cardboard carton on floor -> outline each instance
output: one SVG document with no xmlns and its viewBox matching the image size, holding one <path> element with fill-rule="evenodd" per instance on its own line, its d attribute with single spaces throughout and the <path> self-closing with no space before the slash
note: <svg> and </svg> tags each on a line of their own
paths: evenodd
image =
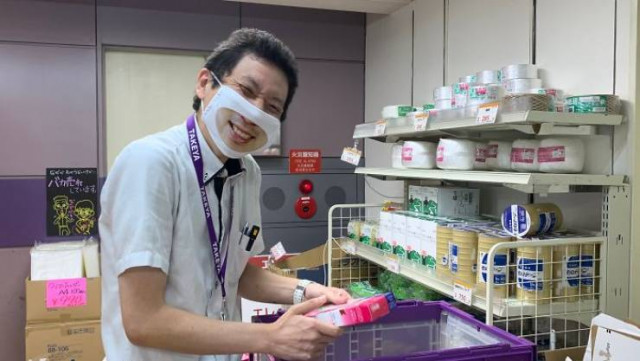
<svg viewBox="0 0 640 361">
<path fill-rule="evenodd" d="M 84 321 L 80 322 L 58 323 L 51 323 L 32 325 L 28 325 L 25 329 L 26 357 L 26 361 L 39 361 L 43 360 L 50 361 L 59 360 L 90 361 L 98 361 L 103 360 L 104 356 L 101 337 L 100 321 Z"/>
<path fill-rule="evenodd" d="M 592 319 L 589 339 L 583 361 L 637 361 L 640 354 L 640 327 L 629 322 L 626 322 L 604 314 L 601 314 Z"/>
<path fill-rule="evenodd" d="M 575 347 L 556 350 L 552 350 L 541 352 L 544 357 L 544 361 L 566 361 L 568 356 L 572 361 L 582 361 L 585 351 L 586 347 Z"/>
<path fill-rule="evenodd" d="M 81 281 L 82 287 L 79 287 L 68 280 L 32 281 L 28 278 L 25 282 L 26 292 L 26 318 L 27 324 L 32 324 L 58 322 L 66 322 L 92 320 L 99 320 L 101 316 L 101 278 L 86 278 L 86 288 Z M 47 307 L 47 298 L 55 296 L 53 292 L 57 293 L 58 300 L 62 300 L 65 295 L 70 298 L 74 296 L 74 293 L 85 292 L 81 301 L 70 299 L 70 302 L 66 304 L 59 304 L 54 307 Z"/>
</svg>

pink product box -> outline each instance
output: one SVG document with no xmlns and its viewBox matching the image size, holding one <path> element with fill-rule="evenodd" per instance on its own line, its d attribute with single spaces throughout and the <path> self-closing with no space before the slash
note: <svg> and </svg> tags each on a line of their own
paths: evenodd
<svg viewBox="0 0 640 361">
<path fill-rule="evenodd" d="M 350 300 L 348 303 L 340 305 L 331 305 L 322 307 L 306 314 L 306 316 L 312 317 L 339 327 L 346 326 L 351 326 L 375 321 L 380 318 L 389 314 L 396 304 L 396 300 L 392 293 L 387 293 L 370 297 Z"/>
</svg>

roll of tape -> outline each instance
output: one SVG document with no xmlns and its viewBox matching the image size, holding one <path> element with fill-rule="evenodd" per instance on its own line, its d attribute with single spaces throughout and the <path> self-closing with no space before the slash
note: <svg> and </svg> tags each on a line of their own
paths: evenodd
<svg viewBox="0 0 640 361">
<path fill-rule="evenodd" d="M 542 82 L 540 79 L 520 78 L 515 79 L 511 79 L 503 80 L 502 84 L 506 91 L 510 93 L 530 93 L 530 90 L 536 88 L 542 88 Z"/>
<path fill-rule="evenodd" d="M 503 96 L 504 92 L 503 88 L 499 85 L 477 85 L 469 87 L 469 92 L 467 102 L 467 106 L 473 105 L 477 105 L 489 102 L 496 101 L 500 100 Z"/>
<path fill-rule="evenodd" d="M 619 97 L 615 95 L 585 95 L 581 96 L 574 96 L 565 98 L 564 108 L 564 112 L 587 113 L 620 114 L 621 109 L 621 105 Z"/>
<path fill-rule="evenodd" d="M 404 117 L 410 112 L 414 111 L 414 107 L 407 105 L 390 105 L 384 107 L 381 114 L 383 119 L 390 119 Z"/>
<path fill-rule="evenodd" d="M 504 230 L 514 236 L 521 238 L 528 236 L 549 233 L 557 230 L 561 228 L 563 221 L 563 213 L 557 205 L 550 203 L 543 203 L 541 204 L 513 205 L 506 208 L 503 212 L 501 221 Z"/>
<path fill-rule="evenodd" d="M 439 87 L 435 89 L 434 88 L 433 98 L 436 103 L 440 100 L 445 100 L 445 99 L 449 100 L 453 99 L 453 88 L 450 86 L 442 86 L 444 87 Z"/>
<path fill-rule="evenodd" d="M 511 170 L 511 158 L 512 142 L 506 141 L 490 141 L 487 146 L 486 161 L 487 165 L 490 169 L 497 170 L 507 171 Z"/>
<path fill-rule="evenodd" d="M 437 145 L 435 143 L 414 141 L 405 141 L 402 147 L 402 166 L 409 168 L 424 168 L 428 169 L 435 168 L 436 162 Z"/>
<path fill-rule="evenodd" d="M 507 65 L 501 69 L 502 80 L 515 79 L 529 79 L 538 78 L 538 70 L 535 65 L 527 64 L 516 64 L 512 65 Z"/>
<path fill-rule="evenodd" d="M 466 107 L 470 83 L 460 82 L 453 85 L 454 99 L 454 108 L 462 108 Z"/>
<path fill-rule="evenodd" d="M 502 111 L 507 113 L 509 112 L 538 111 L 552 111 L 555 103 L 552 96 L 545 94 L 531 94 L 515 93 L 505 95 L 502 102 Z"/>
<path fill-rule="evenodd" d="M 403 144 L 396 144 L 392 145 L 392 168 L 395 168 L 404 169 L 405 167 L 402 162 Z"/>
<path fill-rule="evenodd" d="M 578 138 L 549 138 L 541 140 L 537 155 L 538 157 L 539 168 L 541 172 L 554 173 L 581 173 L 584 167 L 586 154 L 584 144 L 582 140 Z"/>
<path fill-rule="evenodd" d="M 463 83 L 474 84 L 477 82 L 477 78 L 475 74 L 474 75 L 470 75 L 464 76 L 459 78 L 459 82 Z"/>
<path fill-rule="evenodd" d="M 517 171 L 532 172 L 536 172 L 539 170 L 539 166 L 537 154 L 540 144 L 540 140 L 530 139 L 523 140 L 517 140 L 513 142 L 511 154 L 511 169 Z"/>
<path fill-rule="evenodd" d="M 441 110 L 452 109 L 454 105 L 454 100 L 452 99 L 444 99 L 436 101 L 435 105 L 435 109 L 437 110 Z"/>
<path fill-rule="evenodd" d="M 499 84 L 501 81 L 501 72 L 498 70 L 483 70 L 485 71 L 481 71 L 476 74 L 476 82 L 479 84 Z"/>
<path fill-rule="evenodd" d="M 476 145 L 473 141 L 457 139 L 440 139 L 437 149 L 437 156 L 436 160 L 438 168 L 456 170 L 472 170 L 474 167 L 476 152 Z"/>
</svg>

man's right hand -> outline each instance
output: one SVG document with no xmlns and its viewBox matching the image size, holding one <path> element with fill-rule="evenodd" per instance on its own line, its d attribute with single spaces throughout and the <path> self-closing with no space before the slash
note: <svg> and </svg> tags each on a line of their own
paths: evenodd
<svg viewBox="0 0 640 361">
<path fill-rule="evenodd" d="M 327 345 L 332 342 L 342 334 L 342 329 L 329 324 L 303 315 L 322 306 L 327 302 L 326 296 L 321 296 L 293 306 L 274 323 L 270 325 L 269 333 L 265 336 L 269 339 L 270 350 L 269 353 L 279 358 L 292 361 L 303 360 L 315 360 L 321 357 Z"/>
</svg>

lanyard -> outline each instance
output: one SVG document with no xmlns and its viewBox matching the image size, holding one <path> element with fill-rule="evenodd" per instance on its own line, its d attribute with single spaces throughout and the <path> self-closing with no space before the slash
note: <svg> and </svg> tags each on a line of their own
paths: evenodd
<svg viewBox="0 0 640 361">
<path fill-rule="evenodd" d="M 189 146 L 191 157 L 200 189 L 201 198 L 206 219 L 209 236 L 212 249 L 215 268 L 218 280 L 221 286 L 222 298 L 222 302 L 221 319 L 224 321 L 226 317 L 226 291 L 225 282 L 228 254 L 228 247 L 224 260 L 221 259 L 220 248 L 213 223 L 212 215 L 209 204 L 204 182 L 204 170 L 201 150 L 197 136 L 194 114 L 187 119 L 187 130 L 189 142 Z"/>
</svg>

